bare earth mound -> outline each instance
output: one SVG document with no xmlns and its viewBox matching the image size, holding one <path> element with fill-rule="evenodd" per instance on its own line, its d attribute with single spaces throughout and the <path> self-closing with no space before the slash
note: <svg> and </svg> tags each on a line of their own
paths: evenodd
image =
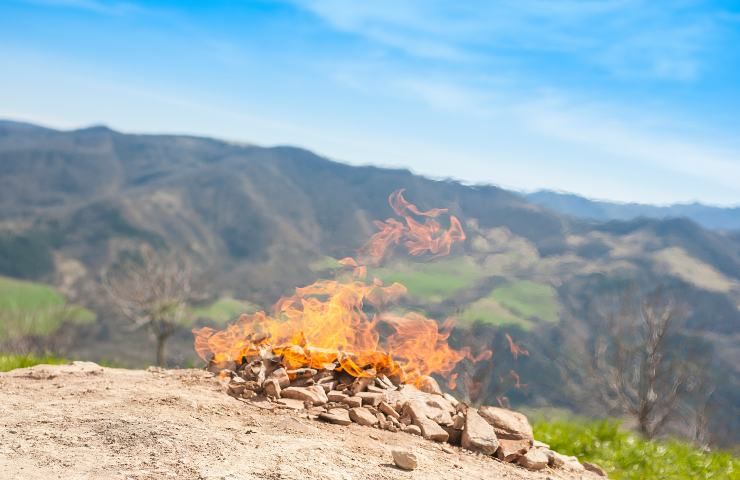
<svg viewBox="0 0 740 480">
<path fill-rule="evenodd" d="M 304 414 L 284 409 L 262 409 L 224 394 L 224 387 L 207 373 L 199 370 L 141 371 L 103 368 L 91 363 L 79 362 L 66 366 L 38 366 L 0 374 L 0 479 L 167 479 L 386 479 L 409 478 L 484 479 L 532 479 L 599 478 L 587 472 L 576 474 L 553 470 L 534 472 L 454 447 L 445 447 L 410 434 L 389 432 L 357 425 L 341 426 L 312 421 Z M 415 452 L 419 460 L 417 469 L 407 472 L 394 466 L 391 451 L 396 447 Z"/>
</svg>

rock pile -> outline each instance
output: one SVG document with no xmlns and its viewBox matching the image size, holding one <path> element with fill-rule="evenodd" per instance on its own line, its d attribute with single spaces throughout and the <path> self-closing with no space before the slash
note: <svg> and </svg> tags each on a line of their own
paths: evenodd
<svg viewBox="0 0 740 480">
<path fill-rule="evenodd" d="M 605 476 L 602 469 L 592 464 L 582 464 L 574 457 L 562 455 L 550 449 L 548 445 L 534 439 L 531 426 L 523 414 L 507 409 L 490 406 L 474 407 L 458 401 L 448 393 L 443 393 L 434 378 L 424 377 L 417 387 L 380 374 L 373 377 L 354 377 L 329 365 L 323 370 L 307 368 L 287 370 L 278 361 L 256 360 L 239 366 L 236 371 L 222 369 L 221 374 L 228 380 L 228 393 L 249 402 L 306 411 L 311 418 L 338 425 L 358 424 L 369 427 L 421 436 L 434 442 L 443 442 L 533 470 L 551 468 L 579 472 L 587 470 Z"/>
</svg>

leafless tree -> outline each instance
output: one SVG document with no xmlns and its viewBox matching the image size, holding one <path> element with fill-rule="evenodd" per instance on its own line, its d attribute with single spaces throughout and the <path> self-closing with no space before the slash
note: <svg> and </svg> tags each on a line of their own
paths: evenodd
<svg viewBox="0 0 740 480">
<path fill-rule="evenodd" d="M 147 246 L 141 248 L 141 258 L 126 260 L 115 268 L 104 271 L 102 277 L 104 288 L 115 305 L 132 323 L 132 328 L 146 328 L 154 337 L 156 344 L 156 362 L 160 367 L 165 365 L 165 344 L 178 327 L 186 324 L 190 321 L 188 305 L 192 295 L 192 269 L 190 263 L 181 256 L 173 253 L 167 254 L 159 253 Z"/>
<path fill-rule="evenodd" d="M 598 399 L 600 405 L 607 408 L 611 414 L 629 415 L 635 420 L 641 433 L 648 438 L 653 438 L 666 427 L 667 422 L 688 405 L 693 389 L 703 374 L 696 359 L 674 342 L 678 323 L 687 313 L 687 308 L 674 297 L 661 288 L 643 295 L 632 288 L 626 290 L 614 300 L 599 299 L 595 313 L 595 331 L 581 358 L 588 359 L 580 370 L 580 388 Z"/>
</svg>

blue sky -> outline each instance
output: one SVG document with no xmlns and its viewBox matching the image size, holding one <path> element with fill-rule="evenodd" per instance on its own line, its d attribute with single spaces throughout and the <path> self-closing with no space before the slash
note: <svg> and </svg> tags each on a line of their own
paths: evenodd
<svg viewBox="0 0 740 480">
<path fill-rule="evenodd" d="M 102 123 L 127 132 L 188 133 L 266 145 L 295 144 L 347 163 L 406 167 L 422 174 L 524 190 L 543 188 L 571 191 L 596 198 L 664 204 L 696 200 L 714 204 L 740 204 L 740 4 L 736 2 L 631 0 L 403 1 L 298 0 L 268 1 L 3 0 L 0 4 L 0 117 L 30 121 L 64 129 Z"/>
</svg>

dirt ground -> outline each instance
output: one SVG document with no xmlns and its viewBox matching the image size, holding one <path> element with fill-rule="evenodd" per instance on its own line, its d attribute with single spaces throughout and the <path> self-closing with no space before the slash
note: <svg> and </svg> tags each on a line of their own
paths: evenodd
<svg viewBox="0 0 740 480">
<path fill-rule="evenodd" d="M 294 479 L 542 479 L 581 478 L 561 471 L 532 472 L 452 447 L 455 453 L 443 452 L 440 445 L 406 433 L 393 433 L 353 424 L 346 427 L 317 422 L 296 411 L 262 408 L 229 397 L 217 380 L 200 370 L 128 370 L 103 368 L 91 363 L 79 362 L 68 366 L 38 366 L 0 374 L 0 479 L 207 479 L 211 480 Z M 414 451 L 419 457 L 419 467 L 413 471 L 402 471 L 393 465 L 390 450 L 398 447 Z"/>
</svg>

